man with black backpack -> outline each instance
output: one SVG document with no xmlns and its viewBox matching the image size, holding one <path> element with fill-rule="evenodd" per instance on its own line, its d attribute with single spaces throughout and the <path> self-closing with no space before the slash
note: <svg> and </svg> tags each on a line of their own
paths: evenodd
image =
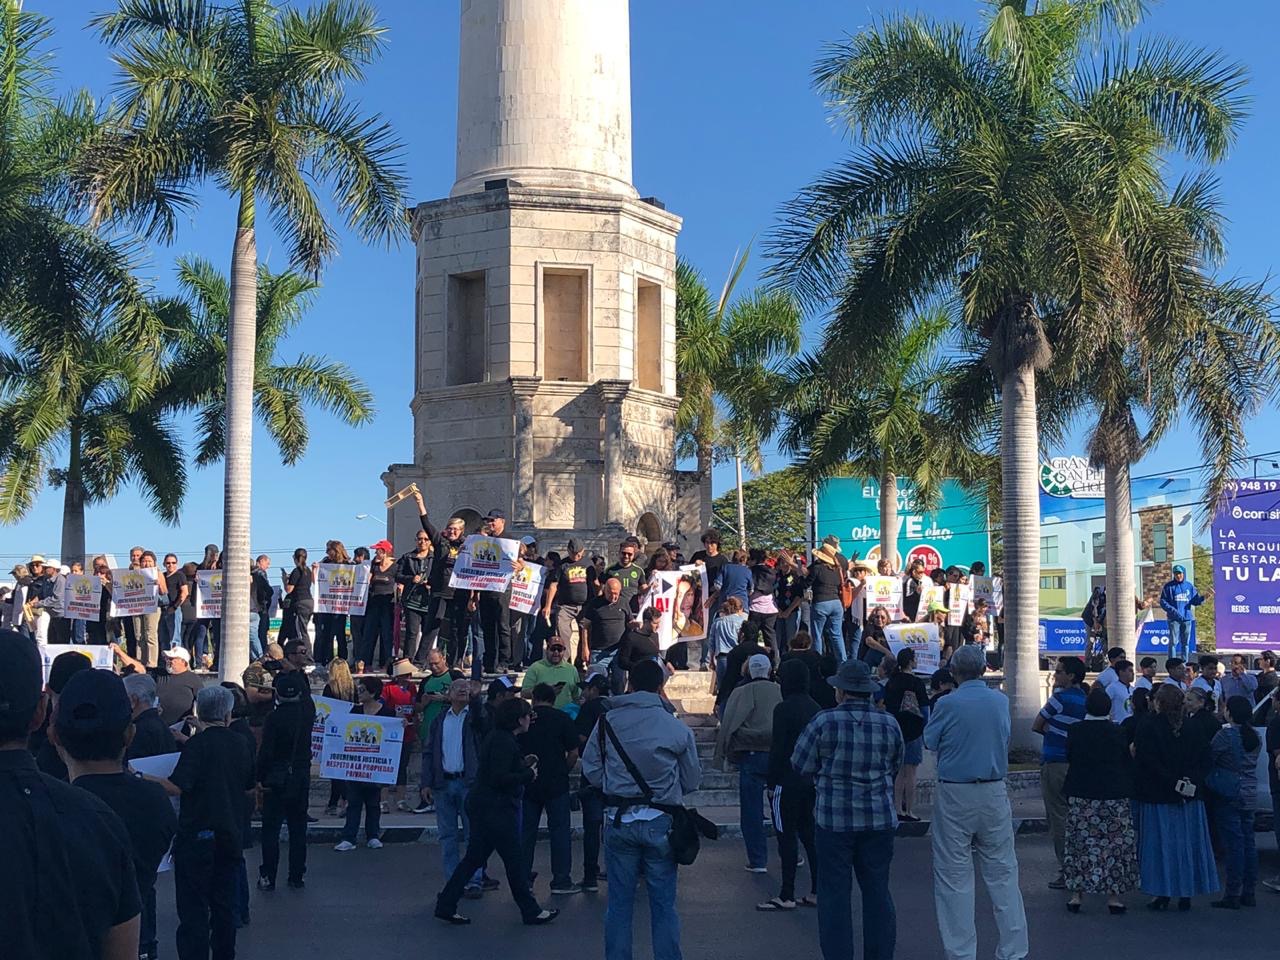
<svg viewBox="0 0 1280 960">
<path fill-rule="evenodd" d="M 632 953 L 632 928 L 636 886 L 643 873 L 650 907 L 653 951 L 656 960 L 679 960 L 680 921 L 676 910 L 676 857 L 668 840 L 674 818 L 665 810 L 681 806 L 685 795 L 697 790 L 702 775 L 692 729 L 666 711 L 660 692 L 666 677 L 661 665 L 649 659 L 636 663 L 630 670 L 631 693 L 611 698 L 609 711 L 602 714 L 585 746 L 582 764 L 583 777 L 604 794 L 605 818 L 604 844 L 606 869 L 609 880 L 605 925 L 605 960 L 628 960 Z"/>
</svg>

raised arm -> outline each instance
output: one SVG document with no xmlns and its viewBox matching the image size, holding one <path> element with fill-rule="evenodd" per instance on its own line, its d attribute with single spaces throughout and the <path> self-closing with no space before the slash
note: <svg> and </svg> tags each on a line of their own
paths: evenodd
<svg viewBox="0 0 1280 960">
<path fill-rule="evenodd" d="M 419 518 L 422 529 L 426 532 L 429 538 L 434 542 L 437 538 L 438 532 L 428 519 L 428 514 L 424 499 L 420 491 L 415 491 L 414 496 L 419 512 Z"/>
</svg>

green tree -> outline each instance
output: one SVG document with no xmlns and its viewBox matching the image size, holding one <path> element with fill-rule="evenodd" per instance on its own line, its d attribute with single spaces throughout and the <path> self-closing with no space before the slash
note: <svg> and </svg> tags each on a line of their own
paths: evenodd
<svg viewBox="0 0 1280 960">
<path fill-rule="evenodd" d="M 94 141 L 83 172 L 99 218 L 125 218 L 159 239 L 171 240 L 177 214 L 194 203 L 193 189 L 211 181 L 233 198 L 238 208 L 230 271 L 225 437 L 224 566 L 232 571 L 249 569 L 252 424 L 257 380 L 254 373 L 258 267 L 256 233 L 258 204 L 264 202 L 297 267 L 315 274 L 337 250 L 337 237 L 313 187 L 325 184 L 350 227 L 367 240 L 392 242 L 405 235 L 404 175 L 398 160 L 400 149 L 388 124 L 376 115 L 366 115 L 343 92 L 380 55 L 384 34 L 371 5 L 350 0 L 326 0 L 307 10 L 280 7 L 268 0 L 217 3 L 194 0 L 119 0 L 117 11 L 93 19 L 104 41 L 116 47 L 121 76 L 121 109 L 112 135 Z M 248 659 L 249 578 L 234 575 L 225 582 L 221 668 L 224 677 L 238 677 Z"/>
<path fill-rule="evenodd" d="M 305 353 L 292 362 L 283 362 L 276 356 L 282 341 L 303 319 L 313 302 L 319 282 L 292 270 L 277 274 L 260 265 L 257 280 L 256 353 L 254 364 L 254 405 L 259 420 L 275 442 L 284 464 L 295 465 L 306 452 L 309 436 L 306 408 L 311 405 L 326 410 L 351 426 L 369 423 L 373 417 L 373 395 L 365 383 L 351 373 L 345 364 Z M 193 256 L 178 260 L 179 284 L 187 299 L 187 316 L 174 360 L 168 401 L 195 413 L 198 435 L 196 462 L 202 466 L 218 461 L 225 455 L 225 399 L 228 332 L 231 298 L 229 282 L 211 262 Z"/>
<path fill-rule="evenodd" d="M 788 549 L 807 544 L 809 539 L 808 509 L 811 487 L 801 472 L 792 467 L 767 473 L 743 483 L 743 495 L 746 527 L 750 532 L 750 546 L 769 550 Z M 736 491 L 730 491 L 713 500 L 712 509 L 714 518 L 735 518 L 727 525 L 735 529 L 737 508 Z M 716 519 L 716 525 L 725 525 L 724 520 Z"/>
<path fill-rule="evenodd" d="M 749 250 L 736 258 L 719 296 L 714 298 L 702 276 L 684 259 L 677 266 L 676 350 L 677 386 L 681 398 L 676 417 L 678 456 L 694 458 L 702 480 L 704 510 L 711 506 L 711 477 L 713 464 L 724 457 L 741 457 L 757 474 L 763 467 L 762 447 L 778 423 L 778 400 L 785 385 L 783 364 L 799 350 L 802 318 L 794 299 L 786 292 L 757 289 L 735 299 L 734 292 L 748 262 Z"/>
<path fill-rule="evenodd" d="M 77 146 L 99 122 L 91 100 L 82 93 L 60 104 L 52 98 L 52 74 L 46 49 L 51 35 L 46 19 L 22 11 L 14 0 L 0 2 L 0 315 L 5 346 L 0 351 L 0 522 L 15 523 L 27 513 L 46 481 L 64 490 L 61 554 L 67 560 L 85 555 L 85 505 L 108 501 L 129 481 L 137 484 L 159 517 L 173 523 L 184 491 L 185 473 L 173 427 L 153 400 L 164 380 L 162 329 L 133 278 L 127 249 L 105 239 L 89 227 L 68 186 Z"/>
<path fill-rule="evenodd" d="M 1204 603 L 1196 610 L 1196 642 L 1198 651 L 1213 652 L 1216 648 L 1215 610 L 1216 594 L 1208 593 Z M 1192 548 L 1193 564 L 1192 569 L 1196 578 L 1211 585 L 1214 567 L 1213 556 L 1210 548 L 1198 543 L 1193 543 Z"/>
<path fill-rule="evenodd" d="M 816 81 L 840 121 L 861 142 L 851 157 L 804 190 L 787 208 L 775 244 L 777 274 L 805 301 L 834 305 L 822 349 L 840 351 L 887 336 L 933 296 L 957 295 L 964 329 L 981 343 L 995 378 L 1001 411 L 1001 516 L 1006 636 L 1006 687 L 1013 709 L 1015 749 L 1035 748 L 1029 725 L 1042 700 L 1038 660 L 1038 480 L 1037 375 L 1047 369 L 1056 351 L 1082 343 L 1109 296 L 1107 266 L 1115 252 L 1090 192 L 1091 165 L 1073 134 L 1107 125 L 1099 115 L 1107 103 L 1127 103 L 1142 114 L 1165 143 L 1198 159 L 1217 160 L 1228 148 L 1240 105 L 1235 97 L 1240 75 L 1217 56 L 1152 38 L 1108 57 L 1107 83 L 1096 97 L 1078 79 L 1097 71 L 1091 45 L 1111 29 L 1136 24 L 1145 5 L 1139 0 L 1040 0 L 1030 11 L 1025 0 L 986 0 L 986 24 L 981 31 L 919 17 L 890 18 L 834 47 L 816 70 Z M 1136 146 L 1123 138 L 1110 146 L 1120 154 Z"/>
</svg>

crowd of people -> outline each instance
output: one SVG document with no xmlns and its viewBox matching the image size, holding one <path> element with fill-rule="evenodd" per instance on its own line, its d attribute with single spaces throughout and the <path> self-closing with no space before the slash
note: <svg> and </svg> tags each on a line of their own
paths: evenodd
<svg viewBox="0 0 1280 960">
<path fill-rule="evenodd" d="M 261 821 L 256 890 L 270 895 L 279 881 L 281 831 L 289 831 L 285 883 L 305 889 L 315 703 L 312 681 L 353 711 L 405 725 L 395 785 L 332 780 L 325 813 L 344 819 L 337 851 L 380 848 L 385 813 L 436 814 L 444 879 L 434 916 L 454 926 L 470 923 L 460 905 L 501 888 L 487 870 L 495 852 L 523 923 L 545 925 L 559 914 L 536 897 L 538 828 L 546 821 L 549 896 L 596 892 L 606 875 L 605 960 L 630 959 L 636 888 L 645 882 L 656 959 L 680 957 L 677 869 L 695 826 L 682 804 L 703 776 L 694 736 L 663 692 L 676 669 L 708 669 L 719 721 L 714 757 L 736 767 L 746 870 L 766 874 L 771 819 L 782 867 L 778 894 L 756 905 L 764 914 L 814 908 L 824 958 L 853 956 L 852 880 L 860 887 L 863 949 L 868 957 L 892 957 L 898 929 L 888 878 L 898 824 L 915 821 L 916 771 L 930 749 L 939 768 L 931 827 L 935 908 L 947 958 L 975 956 L 975 862 L 993 907 L 1001 957 L 1027 957 L 1028 943 L 1008 793 L 1009 702 L 984 680 L 1000 614 L 975 597 L 957 625 L 950 594 L 986 572 L 979 564 L 932 571 L 845 559 L 833 537 L 811 552 L 723 551 L 712 529 L 691 559 L 707 572 L 705 639 L 662 648 L 657 609 L 643 604 L 659 573 L 687 564 L 674 543 L 648 550 L 629 537 L 610 564 L 574 540 L 546 555 L 526 536 L 518 564 L 546 564 L 546 589 L 531 615 L 511 611 L 509 593 L 453 589 L 448 582 L 466 533 L 459 517 L 436 529 L 417 495 L 421 531 L 399 559 L 386 540 L 350 553 L 335 540 L 316 564 L 299 548 L 279 590 L 282 629 L 274 640 L 266 629 L 274 591 L 262 556 L 252 570 L 254 660 L 237 682 L 215 683 L 198 669 L 217 662 L 218 624 L 187 616 L 192 580 L 172 553 L 157 576 L 163 603 L 156 615 L 111 619 L 105 590 L 102 619 L 83 632 L 54 603 L 60 571 L 33 558 L 10 602 L 0 643 L 0 806 L 22 824 L 77 810 L 75 830 L 23 835 L 9 884 L 27 924 L 16 934 L 32 956 L 156 957 L 155 876 L 162 857 L 172 861 L 181 960 L 230 957 L 250 910 L 248 850 Z M 1152 910 L 1189 909 L 1193 897 L 1222 889 L 1214 908 L 1253 907 L 1258 883 L 1253 834 L 1258 752 L 1267 751 L 1272 798 L 1280 802 L 1280 709 L 1258 719 L 1254 705 L 1280 701 L 1274 654 L 1263 654 L 1256 675 L 1236 656 L 1223 676 L 1216 657 L 1134 664 L 1117 647 L 1092 685 L 1083 659 L 1058 660 L 1052 696 L 1033 727 L 1044 739 L 1041 787 L 1068 910 L 1079 913 L 1096 894 L 1118 915 L 1130 890 L 1147 891 Z M 360 617 L 313 612 L 317 563 L 370 562 L 369 598 Z M 23 871 L 51 858 L 93 880 L 94 902 L 69 925 L 54 922 L 57 902 L 42 883 L 23 887 Z M 884 630 L 896 619 L 915 620 L 938 624 L 943 668 L 920 676 L 913 648 L 892 649 Z M 98 670 L 78 651 L 57 656 L 42 679 L 38 644 L 80 640 L 108 644 L 117 670 Z M 872 576 L 901 578 L 899 610 L 857 600 Z M 128 763 L 177 754 L 173 767 L 135 776 Z M 570 812 L 582 810 L 581 862 L 575 878 Z M 501 537 L 507 520 L 499 509 L 484 518 L 484 533 Z M 155 554 L 139 547 L 130 565 L 155 566 Z M 408 796 L 409 770 L 420 763 L 418 796 Z M 807 893 L 796 887 L 801 865 L 808 864 Z M 110 588 L 106 559 L 93 568 Z M 200 566 L 220 563 L 212 545 Z"/>
</svg>

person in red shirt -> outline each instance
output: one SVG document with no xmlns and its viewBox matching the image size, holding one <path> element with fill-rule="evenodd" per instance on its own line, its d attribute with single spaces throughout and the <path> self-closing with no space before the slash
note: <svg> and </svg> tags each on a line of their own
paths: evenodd
<svg viewBox="0 0 1280 960">
<path fill-rule="evenodd" d="M 411 662 L 406 657 L 394 660 L 390 667 L 391 681 L 384 686 L 381 700 L 406 722 L 394 795 L 397 809 L 403 812 L 411 812 L 413 807 L 405 798 L 408 764 L 413 753 L 418 733 L 418 708 L 412 674 L 413 670 Z"/>
</svg>

